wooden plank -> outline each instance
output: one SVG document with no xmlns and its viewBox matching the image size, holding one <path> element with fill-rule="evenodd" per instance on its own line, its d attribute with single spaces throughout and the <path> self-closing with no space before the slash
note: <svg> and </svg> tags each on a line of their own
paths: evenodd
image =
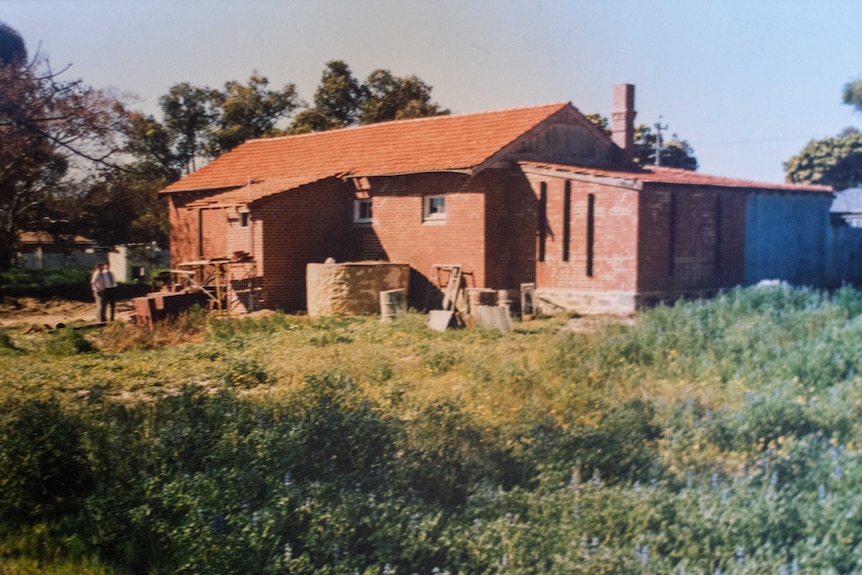
<svg viewBox="0 0 862 575">
<path fill-rule="evenodd" d="M 432 329 L 439 332 L 445 332 L 452 320 L 454 312 L 450 310 L 430 310 L 427 321 L 427 325 Z"/>
<path fill-rule="evenodd" d="M 443 299 L 442 306 L 443 310 L 453 309 L 459 292 L 461 287 L 462 274 L 461 273 L 461 265 L 456 265 L 452 267 L 447 285 L 446 292 Z"/>
</svg>

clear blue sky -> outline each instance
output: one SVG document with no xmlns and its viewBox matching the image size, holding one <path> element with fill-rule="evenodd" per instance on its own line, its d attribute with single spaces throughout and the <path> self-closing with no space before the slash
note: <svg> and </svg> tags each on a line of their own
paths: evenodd
<svg viewBox="0 0 862 575">
<path fill-rule="evenodd" d="M 570 100 L 582 112 L 610 114 L 612 86 L 622 82 L 636 84 L 637 123 L 655 123 L 662 114 L 664 124 L 691 143 L 704 173 L 774 182 L 783 181 L 782 163 L 801 149 L 809 139 L 834 135 L 848 125 L 862 126 L 862 116 L 841 103 L 841 86 L 862 74 L 862 2 L 847 0 L 697 0 L 677 1 L 623 0 L 288 0 L 278 1 L 150 0 L 92 1 L 2 0 L 0 19 L 21 33 L 31 54 L 40 46 L 55 68 L 72 63 L 69 75 L 99 88 L 113 87 L 137 95 L 140 109 L 155 113 L 157 98 L 178 82 L 219 87 L 227 80 L 245 80 L 254 69 L 267 76 L 273 85 L 295 82 L 303 98 L 310 102 L 327 60 L 344 59 L 360 79 L 379 67 L 400 75 L 415 74 L 434 87 L 434 99 L 457 114 Z"/>
</svg>

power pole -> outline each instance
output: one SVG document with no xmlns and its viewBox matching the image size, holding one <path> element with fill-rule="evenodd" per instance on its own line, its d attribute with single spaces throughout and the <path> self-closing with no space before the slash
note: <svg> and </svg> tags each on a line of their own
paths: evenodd
<svg viewBox="0 0 862 575">
<path fill-rule="evenodd" d="M 659 121 L 654 124 L 654 127 L 656 131 L 655 161 L 655 164 L 658 168 L 661 164 L 660 155 L 662 147 L 662 130 L 668 129 L 668 125 L 662 126 L 661 123 L 662 115 L 659 116 Z"/>
</svg>

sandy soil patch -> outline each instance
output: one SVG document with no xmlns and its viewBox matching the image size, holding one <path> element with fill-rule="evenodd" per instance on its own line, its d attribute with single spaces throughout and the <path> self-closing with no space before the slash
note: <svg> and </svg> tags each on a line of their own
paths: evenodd
<svg viewBox="0 0 862 575">
<path fill-rule="evenodd" d="M 27 297 L 15 298 L 6 297 L 0 303 L 0 327 L 10 328 L 15 327 L 38 326 L 55 328 L 60 324 L 65 325 L 87 323 L 97 324 L 97 311 L 94 303 L 64 300 L 56 298 L 45 301 Z M 115 319 L 128 322 L 133 312 L 131 300 L 117 301 Z"/>
</svg>

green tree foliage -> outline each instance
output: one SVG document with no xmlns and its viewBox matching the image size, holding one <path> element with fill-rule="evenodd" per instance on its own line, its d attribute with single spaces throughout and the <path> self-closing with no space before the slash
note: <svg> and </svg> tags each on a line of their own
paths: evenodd
<svg viewBox="0 0 862 575">
<path fill-rule="evenodd" d="M 431 87 L 414 75 L 403 78 L 395 76 L 388 70 L 379 69 L 372 72 L 365 81 L 366 98 L 361 107 L 360 124 L 368 124 L 394 120 L 424 117 L 448 114 L 448 110 L 443 109 L 437 104 L 431 102 Z"/>
<path fill-rule="evenodd" d="M 214 158 L 232 149 L 247 139 L 279 135 L 275 124 L 293 113 L 299 105 L 295 84 L 287 84 L 280 90 L 269 90 L 267 78 L 256 72 L 251 75 L 247 84 L 235 81 L 226 82 L 223 90 L 194 86 L 187 83 L 175 84 L 159 101 L 163 120 L 137 112 L 129 112 L 123 129 L 127 139 L 126 151 L 134 158 L 138 171 L 153 171 L 172 182 L 195 170 L 199 162 Z"/>
<path fill-rule="evenodd" d="M 353 75 L 348 65 L 341 60 L 328 62 L 315 95 L 314 106 L 299 113 L 288 132 L 294 134 L 341 128 L 358 124 L 367 124 L 393 120 L 441 115 L 450 113 L 431 101 L 431 87 L 414 75 L 402 78 L 393 75 L 389 70 L 379 69 L 372 72 L 364 83 L 360 83 Z"/>
<path fill-rule="evenodd" d="M 209 135 L 218 116 L 214 103 L 218 93 L 209 88 L 192 86 L 187 83 L 181 83 L 171 87 L 168 93 L 158 100 L 163 113 L 163 126 L 174 138 L 176 155 L 184 166 L 186 173 L 190 173 L 196 169 L 197 165 L 196 159 L 203 155 Z"/>
<path fill-rule="evenodd" d="M 172 182 L 178 180 L 187 166 L 178 148 L 179 135 L 151 116 L 136 112 L 127 112 L 122 126 L 122 130 L 126 139 L 125 150 L 133 159 L 129 167 L 132 171 L 142 174 L 150 174 L 159 179 L 163 179 Z"/>
<path fill-rule="evenodd" d="M 862 134 L 852 130 L 847 130 L 838 136 L 816 140 L 812 140 L 796 155 L 790 158 L 784 165 L 786 181 L 790 183 L 831 185 L 837 190 L 862 185 Z"/>
<path fill-rule="evenodd" d="M 366 92 L 361 84 L 356 80 L 347 64 L 340 60 L 334 60 L 327 63 L 314 97 L 314 106 L 298 114 L 290 128 L 289 133 L 295 134 L 341 128 L 356 124 L 361 114 L 360 108 L 366 97 Z"/>
<path fill-rule="evenodd" d="M 681 139 L 676 133 L 668 140 L 662 140 L 660 166 L 693 170 L 698 169 L 698 162 L 691 147 L 686 140 Z M 635 128 L 634 141 L 634 162 L 641 166 L 656 164 L 655 150 L 656 146 L 656 135 L 652 128 L 644 123 Z M 608 136 L 612 134 L 608 119 L 600 114 L 587 114 L 586 118 Z"/>
<path fill-rule="evenodd" d="M 600 114 L 593 113 L 591 114 L 586 114 L 585 117 L 605 134 L 609 137 L 613 136 L 612 135 L 608 118 Z"/>
<path fill-rule="evenodd" d="M 157 191 L 196 169 L 200 162 L 221 155 L 248 139 L 277 135 L 276 124 L 291 114 L 298 105 L 295 85 L 287 84 L 280 90 L 269 90 L 267 78 L 255 72 L 251 75 L 247 84 L 235 81 L 226 82 L 223 91 L 182 83 L 172 86 L 167 94 L 158 99 L 163 119 L 139 112 L 123 110 L 122 130 L 125 137 L 125 151 L 131 159 L 121 170 L 104 174 L 86 192 L 86 214 L 82 215 L 89 235 L 104 245 L 156 242 L 163 246 L 167 243 L 168 227 L 166 207 L 157 195 Z"/>
<path fill-rule="evenodd" d="M 84 210 L 80 217 L 81 224 L 89 236 L 103 246 L 115 246 L 125 244 L 147 244 L 154 241 L 161 246 L 168 246 L 169 226 L 166 203 L 158 197 L 158 191 L 167 185 L 171 180 L 159 176 L 158 172 L 115 170 L 106 174 L 87 189 L 83 199 Z"/>
<path fill-rule="evenodd" d="M 331 120 L 333 126 L 342 127 L 353 125 L 357 122 L 360 113 L 359 109 L 366 96 L 365 88 L 356 80 L 347 64 L 339 60 L 328 62 L 321 79 L 321 83 L 316 92 L 314 100 L 315 108 L 323 115 Z"/>
<path fill-rule="evenodd" d="M 679 168 L 689 170 L 697 170 L 698 162 L 691 147 L 686 140 L 682 140 L 676 133 L 668 140 L 662 140 L 660 162 L 661 167 Z M 656 164 L 656 134 L 649 125 L 641 124 L 635 128 L 634 144 L 635 148 L 634 159 L 635 163 L 642 166 Z"/>
<path fill-rule="evenodd" d="M 276 124 L 294 112 L 300 104 L 294 84 L 287 84 L 280 90 L 268 90 L 269 80 L 255 71 L 250 77 L 247 84 L 233 81 L 225 83 L 224 90 L 213 94 L 213 104 L 219 113 L 207 145 L 208 155 L 215 157 L 232 149 L 248 139 L 266 137 L 280 134 L 276 129 Z"/>
<path fill-rule="evenodd" d="M 845 84 L 842 96 L 843 103 L 854 107 L 858 112 L 862 112 L 862 78 L 858 78 Z"/>
<path fill-rule="evenodd" d="M 799 154 L 792 157 L 784 164 L 785 180 L 790 183 L 830 185 L 839 191 L 848 188 L 862 185 L 862 136 L 857 129 L 850 127 L 835 136 L 809 141 Z M 844 84 L 842 95 L 843 103 L 851 106 L 858 112 L 862 112 L 862 79 L 857 79 Z"/>
</svg>

